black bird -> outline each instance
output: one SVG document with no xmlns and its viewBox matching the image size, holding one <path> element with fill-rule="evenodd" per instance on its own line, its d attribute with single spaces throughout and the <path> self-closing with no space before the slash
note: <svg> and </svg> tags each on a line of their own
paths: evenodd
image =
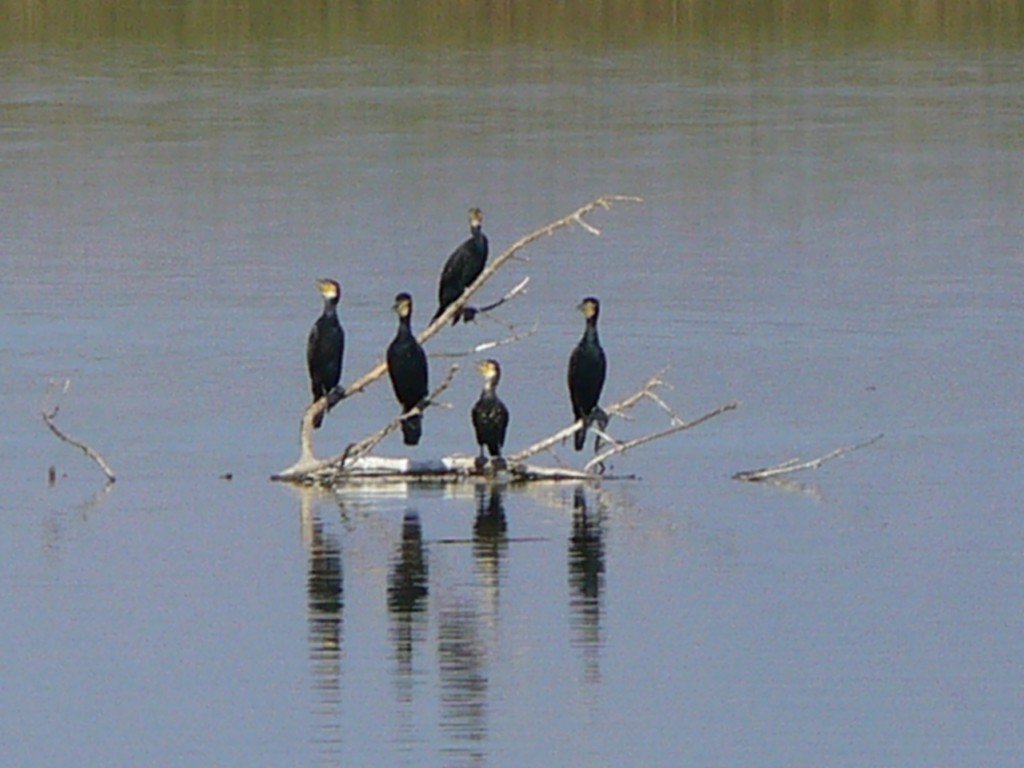
<svg viewBox="0 0 1024 768">
<path fill-rule="evenodd" d="M 340 381 L 345 340 L 344 333 L 337 316 L 337 307 L 340 296 L 340 286 L 335 280 L 321 279 L 316 283 L 324 299 L 323 312 L 311 329 L 307 344 L 307 361 L 314 403 L 335 388 Z M 313 428 L 320 428 L 326 409 L 314 417 Z"/>
<path fill-rule="evenodd" d="M 508 409 L 495 393 L 501 374 L 500 364 L 495 360 L 488 359 L 478 363 L 477 368 L 484 379 L 484 388 L 479 398 L 472 408 L 471 416 L 480 453 L 475 462 L 477 469 L 482 469 L 486 464 L 485 445 L 493 460 L 496 468 L 504 468 L 505 464 L 501 452 L 505 439 L 509 418 Z"/>
<path fill-rule="evenodd" d="M 469 212 L 469 218 L 471 237 L 462 243 L 448 258 L 443 268 L 438 291 L 439 307 L 431 322 L 437 319 L 451 303 L 458 299 L 469 285 L 474 282 L 484 269 L 488 254 L 488 241 L 482 230 L 483 214 L 479 208 L 472 208 Z M 469 321 L 476 312 L 463 310 L 455 314 L 452 325 L 460 320 Z"/>
<path fill-rule="evenodd" d="M 389 376 L 397 399 L 406 412 L 418 405 L 428 395 L 428 368 L 426 354 L 411 331 L 412 297 L 404 291 L 396 296 L 393 308 L 399 319 L 397 333 L 387 349 L 386 358 Z M 407 418 L 401 422 L 405 445 L 417 445 L 422 433 L 422 415 L 414 415 Z"/>
<path fill-rule="evenodd" d="M 568 385 L 574 418 L 584 422 L 574 435 L 574 444 L 576 451 L 581 450 L 585 442 L 587 426 L 595 419 L 607 421 L 607 417 L 598 405 L 606 374 L 606 358 L 598 337 L 597 324 L 600 306 L 598 299 L 587 296 L 578 307 L 586 319 L 586 324 L 583 336 L 570 355 L 568 369 Z"/>
</svg>

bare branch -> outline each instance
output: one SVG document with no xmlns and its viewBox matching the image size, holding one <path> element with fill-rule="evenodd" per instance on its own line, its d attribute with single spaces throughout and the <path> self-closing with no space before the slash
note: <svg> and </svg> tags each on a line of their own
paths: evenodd
<svg viewBox="0 0 1024 768">
<path fill-rule="evenodd" d="M 585 222 L 584 217 L 598 208 L 609 210 L 619 202 L 643 202 L 641 197 L 617 195 L 606 195 L 593 200 L 570 214 L 543 227 L 517 240 L 487 266 L 474 282 L 466 288 L 462 295 L 448 306 L 442 314 L 418 335 L 421 346 L 442 330 L 480 288 L 510 259 L 526 246 L 543 237 L 575 223 L 592 234 L 599 234 L 598 230 Z M 344 388 L 338 387 L 306 408 L 300 423 L 300 458 L 286 473 L 299 466 L 312 466 L 317 463 L 312 442 L 312 421 L 317 414 L 351 396 L 361 392 L 384 375 L 387 370 L 386 361 L 381 360 L 369 371 Z M 509 291 L 509 298 L 525 289 L 525 281 Z M 502 304 L 501 299 L 495 306 Z"/>
<path fill-rule="evenodd" d="M 420 415 L 429 407 L 435 404 L 438 397 L 449 388 L 459 368 L 459 365 L 452 365 L 447 375 L 440 385 L 433 390 L 421 403 L 395 418 L 383 428 L 347 447 L 344 452 L 333 460 L 340 465 L 344 465 L 347 461 L 358 458 L 367 454 L 388 435 L 399 428 L 402 422 L 411 416 Z"/>
<path fill-rule="evenodd" d="M 610 210 L 615 202 L 642 202 L 642 198 L 631 196 L 607 195 L 596 199 L 564 217 L 536 230 L 516 241 L 486 267 L 474 282 L 466 288 L 462 295 L 451 304 L 446 309 L 419 337 L 421 344 L 433 336 L 443 327 L 467 304 L 469 299 L 510 259 L 519 251 L 535 241 L 558 230 L 576 223 L 594 235 L 600 232 L 585 222 L 583 217 L 598 208 Z"/>
<path fill-rule="evenodd" d="M 469 356 L 514 343 L 531 336 L 538 332 L 539 326 L 536 324 L 526 331 L 521 333 L 515 333 L 511 336 L 498 340 L 482 342 L 468 350 L 460 352 L 444 352 L 432 353 L 431 358 L 457 358 Z"/>
<path fill-rule="evenodd" d="M 436 400 L 451 384 L 459 366 L 452 365 L 446 377 L 438 387 L 433 390 L 421 404 L 391 420 L 386 426 L 377 432 L 350 445 L 342 453 L 327 459 L 317 460 L 311 451 L 307 454 L 305 447 L 311 444 L 312 418 L 308 408 L 302 423 L 302 436 L 303 454 L 293 466 L 273 476 L 274 480 L 302 481 L 306 477 L 321 474 L 333 467 L 338 473 L 350 463 L 366 454 L 390 433 L 397 429 L 405 418 L 421 413 L 428 407 L 436 404 Z"/>
<path fill-rule="evenodd" d="M 472 284 L 466 288 L 461 296 L 446 307 L 445 311 L 417 336 L 420 345 L 424 344 L 450 323 L 452 318 L 467 304 L 469 299 L 512 257 L 520 250 L 535 241 L 575 222 L 593 231 L 583 220 L 583 216 L 598 208 L 610 209 L 615 202 L 642 202 L 642 198 L 630 196 L 609 195 L 597 199 L 583 206 L 572 213 L 521 238 L 510 246 L 487 266 Z M 381 363 L 349 385 L 345 390 L 344 397 L 360 392 L 383 375 L 386 371 L 386 361 Z"/>
<path fill-rule="evenodd" d="M 666 386 L 660 377 L 666 369 L 663 369 L 650 378 L 635 392 L 604 410 L 609 416 L 614 415 L 624 417 L 627 411 L 649 396 L 657 387 Z M 557 444 L 574 434 L 582 424 L 582 419 L 577 421 L 538 441 L 524 449 L 508 457 L 510 462 L 520 462 Z"/>
<path fill-rule="evenodd" d="M 797 457 L 773 466 L 752 470 L 738 472 L 733 475 L 733 479 L 754 482 L 758 482 L 781 475 L 807 469 L 814 469 L 829 461 L 859 449 L 867 447 L 879 441 L 885 434 L 880 433 L 869 440 L 858 444 L 845 446 L 812 460 L 804 461 Z"/>
<path fill-rule="evenodd" d="M 524 292 L 531 279 L 528 275 L 498 300 L 492 303 L 478 309 L 476 313 L 480 314 L 490 312 L 508 302 Z"/>
<path fill-rule="evenodd" d="M 71 437 L 57 427 L 54 421 L 59 412 L 59 402 L 55 402 L 49 411 L 43 409 L 41 416 L 44 422 L 53 434 L 63 441 L 77 448 L 96 463 L 107 478 L 108 484 L 116 481 L 116 477 L 108 464 L 100 454 L 87 444 Z M 52 381 L 47 391 L 48 395 L 52 390 L 59 388 L 61 394 L 66 393 L 70 386 L 70 380 L 65 380 L 62 386 Z"/>
<path fill-rule="evenodd" d="M 589 471 L 599 466 L 610 457 L 623 453 L 635 447 L 699 425 L 723 413 L 736 409 L 740 403 L 732 401 L 717 408 L 692 421 L 679 423 L 663 430 L 651 433 L 616 445 L 592 458 L 584 466 L 583 471 Z"/>
</svg>

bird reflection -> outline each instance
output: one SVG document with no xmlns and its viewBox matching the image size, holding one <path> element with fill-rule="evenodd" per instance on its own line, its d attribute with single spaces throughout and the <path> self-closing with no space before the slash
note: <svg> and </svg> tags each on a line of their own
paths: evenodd
<svg viewBox="0 0 1024 768">
<path fill-rule="evenodd" d="M 407 512 L 403 518 L 401 539 L 392 558 L 388 574 L 387 605 L 393 620 L 390 633 L 400 674 L 407 676 L 411 673 L 412 657 L 415 644 L 426 635 L 426 601 L 428 593 L 428 568 L 420 518 L 416 512 Z"/>
<path fill-rule="evenodd" d="M 340 546 L 336 538 L 324 531 L 323 523 L 314 517 L 310 531 L 307 586 L 311 652 L 314 658 L 324 663 L 335 662 L 340 654 L 343 601 L 343 582 Z"/>
<path fill-rule="evenodd" d="M 313 683 L 319 695 L 318 714 L 324 718 L 317 726 L 317 740 L 328 753 L 333 753 L 341 741 L 340 723 L 341 681 L 342 617 L 344 598 L 341 550 L 337 538 L 326 531 L 323 522 L 314 511 L 315 492 L 306 488 L 301 495 L 301 519 L 303 540 L 308 552 L 307 585 L 307 604 L 309 644 Z"/>
<path fill-rule="evenodd" d="M 500 569 L 508 548 L 507 523 L 501 486 L 481 484 L 476 487 L 476 515 L 473 527 L 473 551 L 478 570 L 486 590 L 496 599 L 500 583 Z"/>
<path fill-rule="evenodd" d="M 470 605 L 461 603 L 444 609 L 439 614 L 438 650 L 441 691 L 442 727 L 458 742 L 469 743 L 465 748 L 453 747 L 451 751 L 468 765 L 478 765 L 483 757 L 482 745 L 486 739 L 488 680 L 486 674 L 486 649 L 479 632 L 480 615 Z"/>
<path fill-rule="evenodd" d="M 601 646 L 600 624 L 601 614 L 601 593 L 604 585 L 605 559 L 601 513 L 588 511 L 586 492 L 582 486 L 575 489 L 573 501 L 572 530 L 568 545 L 568 556 L 572 644 L 583 649 L 588 678 L 595 681 L 599 679 L 598 652 Z"/>
</svg>

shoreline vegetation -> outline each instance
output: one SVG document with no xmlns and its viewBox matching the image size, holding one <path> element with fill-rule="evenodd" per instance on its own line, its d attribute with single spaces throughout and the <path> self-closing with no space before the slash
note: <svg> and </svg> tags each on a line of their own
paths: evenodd
<svg viewBox="0 0 1024 768">
<path fill-rule="evenodd" d="M 272 2 L 268 0 L 184 0 L 174 3 L 151 0 L 69 0 L 56 4 L 35 0 L 0 0 L 0 46 L 27 44 L 81 44 L 99 40 L 212 50 L 297 45 L 319 53 L 340 52 L 359 44 L 399 45 L 425 49 L 458 45 L 470 48 L 514 44 L 566 47 L 597 43 L 612 45 L 711 43 L 725 47 L 802 43 L 853 45 L 918 42 L 990 46 L 1016 46 L 1024 42 L 1024 5 L 1017 0 L 968 0 L 952 3 L 937 0 L 766 0 L 754 3 L 738 0 L 627 0 L 510 3 L 503 1 L 434 0 L 428 3 L 382 0 L 371 3 L 337 2 Z"/>
</svg>

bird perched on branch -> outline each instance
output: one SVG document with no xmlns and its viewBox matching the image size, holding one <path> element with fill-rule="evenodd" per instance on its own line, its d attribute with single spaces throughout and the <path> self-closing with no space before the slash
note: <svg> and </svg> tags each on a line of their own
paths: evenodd
<svg viewBox="0 0 1024 768">
<path fill-rule="evenodd" d="M 574 435 L 574 446 L 577 451 L 582 450 L 586 437 L 586 430 L 591 423 L 596 421 L 603 425 L 607 423 L 607 415 L 599 408 L 598 403 L 606 375 L 606 357 L 599 340 L 597 326 L 600 307 L 599 300 L 591 296 L 583 299 L 578 308 L 584 315 L 586 322 L 583 336 L 570 355 L 568 367 L 568 385 L 574 418 L 583 420 L 583 424 Z"/>
<path fill-rule="evenodd" d="M 427 356 L 411 330 L 412 299 L 410 294 L 402 292 L 396 296 L 393 307 L 399 318 L 397 333 L 387 349 L 386 358 L 389 376 L 397 399 L 403 408 L 403 412 L 407 412 L 422 402 L 428 395 L 428 371 Z M 422 415 L 418 414 L 404 419 L 401 423 L 405 445 L 417 445 L 422 433 Z"/>
<path fill-rule="evenodd" d="M 492 458 L 496 469 L 504 468 L 505 462 L 501 456 L 501 452 L 505 439 L 509 418 L 508 409 L 495 392 L 500 379 L 501 371 L 499 363 L 491 358 L 477 363 L 477 369 L 484 378 L 484 385 L 481 395 L 470 412 L 480 453 L 475 462 L 478 471 L 486 465 L 485 447 Z"/>
<path fill-rule="evenodd" d="M 314 402 L 331 392 L 340 382 L 345 341 L 344 331 L 337 316 L 337 307 L 340 296 L 340 287 L 337 281 L 329 279 L 321 279 L 316 283 L 324 299 L 323 311 L 312 327 L 307 342 L 307 362 L 311 383 L 311 388 Z M 313 421 L 314 428 L 320 428 L 326 409 L 316 415 Z"/>
<path fill-rule="evenodd" d="M 469 219 L 471 237 L 465 241 L 448 257 L 441 274 L 438 291 L 439 307 L 431 322 L 437 319 L 449 305 L 460 297 L 466 288 L 476 280 L 483 270 L 487 259 L 489 246 L 487 238 L 482 231 L 483 214 L 479 208 L 470 208 Z M 472 319 L 474 311 L 465 308 L 453 316 L 453 325 L 461 319 L 468 321 Z"/>
</svg>

